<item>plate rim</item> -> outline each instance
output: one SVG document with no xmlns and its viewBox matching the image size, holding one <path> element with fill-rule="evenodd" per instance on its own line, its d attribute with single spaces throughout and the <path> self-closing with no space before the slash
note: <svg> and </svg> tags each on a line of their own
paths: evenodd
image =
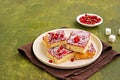
<svg viewBox="0 0 120 80">
<path fill-rule="evenodd" d="M 86 64 L 84 65 L 74 66 L 70 67 L 69 65 L 67 66 L 63 66 L 58 64 L 52 63 L 47 62 L 49 61 L 44 61 L 38 57 L 36 51 L 35 50 L 36 42 L 40 37 L 41 36 L 42 36 L 48 33 L 48 32 L 60 30 L 82 30 L 82 29 L 68 28 L 63 28 L 61 29 L 54 29 L 41 34 L 34 40 L 32 48 L 33 50 L 33 52 L 35 56 L 38 60 L 44 64 L 49 66 L 52 67 L 62 69 L 73 69 L 83 67 L 88 65 L 92 63 L 100 56 L 103 48 L 102 42 L 100 40 L 96 35 L 90 32 L 92 35 L 93 36 L 97 39 L 101 47 L 100 50 L 99 55 L 97 52 L 97 56 L 93 59 L 91 59 L 91 62 L 87 63 L 87 65 Z M 85 29 L 84 31 L 86 31 Z M 88 30 L 87 32 L 89 32 Z"/>
</svg>

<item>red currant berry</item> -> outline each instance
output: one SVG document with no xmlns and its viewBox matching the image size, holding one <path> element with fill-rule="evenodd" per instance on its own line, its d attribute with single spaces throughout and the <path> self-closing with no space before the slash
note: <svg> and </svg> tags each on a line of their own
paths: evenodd
<svg viewBox="0 0 120 80">
<path fill-rule="evenodd" d="M 54 33 L 51 33 L 52 38 L 54 35 Z"/>
<path fill-rule="evenodd" d="M 74 60 L 74 58 L 71 58 L 71 62 L 75 61 Z"/>
<path fill-rule="evenodd" d="M 62 50 L 63 48 L 62 44 L 59 49 Z"/>
<path fill-rule="evenodd" d="M 78 37 L 77 35 L 74 39 L 74 42 L 77 43 L 80 41 L 79 35 Z"/>
<path fill-rule="evenodd" d="M 59 54 L 60 50 L 60 49 L 58 49 L 57 51 Z"/>
<path fill-rule="evenodd" d="M 101 18 L 99 18 L 98 17 L 97 22 L 100 22 L 101 20 Z"/>
<path fill-rule="evenodd" d="M 50 60 L 48 61 L 51 63 L 54 61 Z"/>
<path fill-rule="evenodd" d="M 94 15 L 90 17 L 93 19 L 97 19 L 97 16 Z"/>
<path fill-rule="evenodd" d="M 80 22 L 85 23 L 87 19 L 85 18 L 87 17 L 82 17 L 78 20 L 80 20 Z"/>
<path fill-rule="evenodd" d="M 54 39 L 58 39 L 59 34 L 56 33 L 54 36 Z"/>
<path fill-rule="evenodd" d="M 65 35 L 61 34 L 60 37 L 63 38 L 64 36 Z"/>
<path fill-rule="evenodd" d="M 62 54 L 63 53 L 58 53 L 58 56 L 61 56 Z"/>
<path fill-rule="evenodd" d="M 62 52 L 63 54 L 67 54 L 65 53 L 68 51 L 64 50 Z"/>
</svg>

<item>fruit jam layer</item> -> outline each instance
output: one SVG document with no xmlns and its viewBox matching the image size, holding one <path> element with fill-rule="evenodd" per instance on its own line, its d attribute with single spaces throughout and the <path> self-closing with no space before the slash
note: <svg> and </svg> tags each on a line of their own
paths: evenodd
<svg viewBox="0 0 120 80">
<path fill-rule="evenodd" d="M 67 54 L 71 54 L 73 52 L 65 48 L 65 46 L 61 45 L 62 46 L 57 47 L 59 46 L 51 48 L 48 50 L 48 54 L 49 52 L 50 54 L 58 59 L 60 59 L 67 55 Z"/>
<path fill-rule="evenodd" d="M 48 39 L 49 43 L 54 43 L 55 42 L 62 41 L 66 40 L 65 34 L 63 30 L 59 30 L 55 32 L 52 32 L 48 33 Z"/>
<path fill-rule="evenodd" d="M 78 31 L 72 31 L 69 38 L 68 37 L 67 43 L 73 45 L 83 47 L 83 48 L 86 47 L 86 46 L 88 43 L 90 39 L 90 33 L 86 31 L 80 30 Z"/>
</svg>

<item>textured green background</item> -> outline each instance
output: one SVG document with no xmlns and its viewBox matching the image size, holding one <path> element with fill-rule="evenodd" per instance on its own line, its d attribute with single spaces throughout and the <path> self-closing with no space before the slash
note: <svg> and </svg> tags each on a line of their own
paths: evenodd
<svg viewBox="0 0 120 80">
<path fill-rule="evenodd" d="M 0 80 L 55 80 L 57 79 L 50 75 L 45 71 L 35 66 L 31 63 L 25 58 L 18 54 L 17 49 L 19 47 L 30 42 L 35 40 L 37 36 L 47 31 L 65 26 L 73 28 L 75 28 L 87 30 L 97 35 L 100 39 L 109 44 L 113 46 L 113 47 L 116 51 L 120 52 L 120 36 L 117 35 L 117 32 L 120 27 L 120 1 L 118 0 L 0 0 Z M 120 58 L 118 58 L 103 68 L 98 72 L 89 78 L 88 80 L 119 80 L 120 78 Z M 93 28 L 86 28 L 80 25 L 76 22 L 76 16 L 77 16 L 82 13 L 95 13 L 103 17 L 104 21 L 104 23 L 97 27 Z M 112 43 L 108 42 L 108 36 L 104 36 L 104 31 L 106 27 L 108 27 L 112 29 L 112 34 L 115 34 L 117 38 L 116 42 Z"/>
</svg>

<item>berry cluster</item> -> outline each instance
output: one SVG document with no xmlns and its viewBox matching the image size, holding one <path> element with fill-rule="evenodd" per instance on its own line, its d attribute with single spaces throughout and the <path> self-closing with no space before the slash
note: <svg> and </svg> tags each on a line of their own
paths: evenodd
<svg viewBox="0 0 120 80">
<path fill-rule="evenodd" d="M 61 54 L 66 54 L 68 52 L 64 49 L 62 48 L 64 48 L 62 44 L 58 49 L 57 51 L 59 56 L 63 55 Z"/>
<path fill-rule="evenodd" d="M 95 15 L 90 15 L 86 14 L 79 19 L 80 21 L 81 22 L 85 24 L 92 24 L 93 25 L 100 22 L 101 20 L 101 18 L 100 18 Z"/>
</svg>

